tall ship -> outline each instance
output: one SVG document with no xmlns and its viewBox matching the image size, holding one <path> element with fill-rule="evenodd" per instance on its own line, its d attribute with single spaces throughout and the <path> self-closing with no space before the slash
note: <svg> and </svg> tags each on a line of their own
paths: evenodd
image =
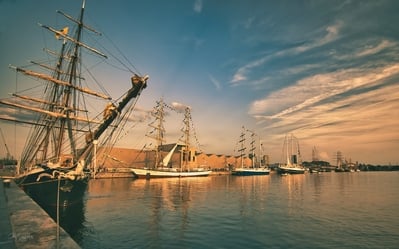
<svg viewBox="0 0 399 249">
<path fill-rule="evenodd" d="M 87 55 L 92 63 L 97 64 L 106 62 L 109 56 L 85 43 L 83 37 L 94 37 L 101 34 L 84 23 L 85 1 L 83 0 L 77 19 L 61 11 L 57 11 L 69 24 L 61 29 L 39 24 L 43 28 L 56 40 L 59 47 L 58 52 L 46 49 L 47 63 L 32 61 L 29 67 L 35 67 L 35 71 L 24 67 L 9 66 L 19 74 L 24 75 L 26 80 L 33 79 L 29 84 L 22 82 L 17 85 L 29 85 L 28 89 L 18 90 L 9 98 L 0 100 L 0 104 L 19 110 L 13 113 L 24 114 L 24 119 L 17 119 L 17 115 L 5 120 L 22 123 L 31 127 L 22 152 L 19 164 L 19 169 L 15 181 L 29 196 L 42 206 L 67 206 L 79 201 L 84 194 L 89 179 L 91 164 L 95 161 L 97 145 L 106 144 L 124 124 L 131 113 L 140 94 L 147 85 L 148 76 L 140 76 L 132 71 L 131 83 L 127 82 L 126 87 L 127 91 L 117 100 L 113 100 L 95 77 L 91 67 L 84 63 L 83 55 Z"/>
<path fill-rule="evenodd" d="M 266 166 L 263 165 L 264 160 L 261 155 L 258 163 L 255 162 L 257 157 L 256 158 L 255 151 L 256 150 L 255 143 L 255 133 L 249 130 L 245 129 L 243 125 L 239 141 L 240 147 L 237 151 L 241 154 L 239 156 L 241 164 L 240 166 L 233 169 L 232 171 L 232 175 L 240 176 L 263 175 L 269 175 L 270 173 L 270 169 Z M 246 148 L 245 144 L 246 140 L 246 133 L 247 131 L 251 133 L 251 135 L 250 150 L 249 155 L 251 159 L 251 166 L 248 166 L 244 165 L 244 159 Z M 262 146 L 260 143 L 260 153 L 262 150 Z"/>
<path fill-rule="evenodd" d="M 292 134 L 289 135 L 286 135 L 285 138 L 283 146 L 283 157 L 285 160 L 285 162 L 280 163 L 277 169 L 278 173 L 283 174 L 304 174 L 306 169 L 302 166 L 301 161 L 301 155 L 300 151 L 299 142 L 297 138 Z"/>
<path fill-rule="evenodd" d="M 191 114 L 191 108 L 187 106 L 184 113 L 183 126 L 182 130 L 183 134 L 177 143 L 166 145 L 164 143 L 165 130 L 164 126 L 165 118 L 165 105 L 172 109 L 174 108 L 169 106 L 161 98 L 157 103 L 152 112 L 154 119 L 154 121 L 148 125 L 153 129 L 146 135 L 154 140 L 156 144 L 154 150 L 155 153 L 154 164 L 149 167 L 141 168 L 133 167 L 132 170 L 136 177 L 145 179 L 156 178 L 185 177 L 197 177 L 210 175 L 212 171 L 198 165 L 196 159 L 196 151 L 195 147 L 191 146 L 190 137 L 191 139 L 191 123 L 192 119 Z M 178 153 L 180 158 L 178 165 L 172 165 L 171 160 L 175 153 Z M 167 148 L 167 152 L 165 153 L 165 148 Z"/>
</svg>

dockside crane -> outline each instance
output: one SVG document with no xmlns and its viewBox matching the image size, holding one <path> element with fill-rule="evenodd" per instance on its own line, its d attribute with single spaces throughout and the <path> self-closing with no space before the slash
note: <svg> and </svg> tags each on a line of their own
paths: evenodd
<svg viewBox="0 0 399 249">
<path fill-rule="evenodd" d="M 0 127 L 0 134 L 5 146 L 6 152 L 6 158 L 4 158 L 8 161 L 13 161 L 14 159 L 11 155 L 5 139 L 2 129 Z"/>
</svg>

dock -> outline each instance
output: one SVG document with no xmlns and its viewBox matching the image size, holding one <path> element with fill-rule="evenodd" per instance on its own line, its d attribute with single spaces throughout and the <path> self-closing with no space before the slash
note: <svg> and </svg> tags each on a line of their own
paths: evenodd
<svg viewBox="0 0 399 249">
<path fill-rule="evenodd" d="M 5 249 L 40 249 L 44 248 L 55 249 L 77 249 L 81 247 L 60 227 L 56 223 L 50 216 L 21 189 L 16 185 L 12 179 L 0 179 L 0 248 Z"/>
</svg>

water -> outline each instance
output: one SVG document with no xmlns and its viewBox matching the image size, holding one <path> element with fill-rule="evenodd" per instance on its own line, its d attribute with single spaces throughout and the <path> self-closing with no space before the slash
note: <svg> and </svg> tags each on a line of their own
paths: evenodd
<svg viewBox="0 0 399 249">
<path fill-rule="evenodd" d="M 359 172 L 357 173 L 331 173 L 279 176 L 274 174 L 267 176 L 250 176 L 242 177 L 226 175 L 197 178 L 138 180 L 123 179 L 101 179 L 91 180 L 83 203 L 64 217 L 65 227 L 82 248 L 267 248 L 398 248 L 399 234 L 399 172 Z"/>
</svg>

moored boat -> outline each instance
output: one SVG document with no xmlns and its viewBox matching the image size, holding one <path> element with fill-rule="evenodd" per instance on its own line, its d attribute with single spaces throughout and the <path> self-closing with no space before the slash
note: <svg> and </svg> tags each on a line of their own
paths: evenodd
<svg viewBox="0 0 399 249">
<path fill-rule="evenodd" d="M 116 102 L 106 93 L 96 91 L 85 86 L 100 84 L 83 61 L 82 56 L 85 50 L 94 55 L 99 56 L 103 61 L 109 57 L 82 41 L 83 33 L 89 32 L 95 35 L 99 33 L 84 23 L 85 3 L 84 0 L 77 20 L 61 11 L 57 12 L 65 17 L 75 27 L 71 28 L 67 26 L 60 30 L 52 27 L 40 24 L 41 27 L 48 31 L 60 41 L 60 49 L 58 53 L 47 50 L 49 57 L 54 57 L 54 66 L 40 63 L 32 62 L 33 65 L 38 67 L 37 71 L 29 70 L 23 67 L 10 67 L 17 72 L 36 79 L 36 85 L 12 94 L 13 100 L 3 99 L 0 103 L 29 114 L 30 120 L 19 120 L 15 117 L 5 120 L 30 125 L 31 129 L 21 156 L 18 173 L 14 181 L 41 206 L 66 206 L 81 201 L 86 189 L 90 174 L 90 165 L 94 159 L 97 142 L 106 143 L 112 136 L 116 129 L 120 129 L 134 106 L 135 100 L 146 86 L 148 76 L 143 77 L 136 74 L 131 78 L 131 88 Z M 102 103 L 105 109 L 97 110 L 92 106 Z M 73 34 L 69 35 L 69 30 L 73 30 Z M 90 100 L 96 103 L 89 103 L 88 96 Z"/>
<path fill-rule="evenodd" d="M 212 172 L 212 171 L 197 165 L 196 158 L 196 149 L 190 145 L 190 141 L 191 115 L 191 107 L 185 107 L 184 121 L 183 119 L 184 126 L 182 130 L 184 132 L 183 137 L 183 143 L 176 143 L 169 146 L 172 147 L 164 157 L 162 156 L 163 148 L 168 146 L 163 146 L 164 136 L 164 132 L 165 130 L 163 124 L 165 115 L 164 110 L 165 104 L 162 98 L 154 108 L 152 114 L 155 118 L 154 122 L 156 125 L 149 124 L 154 129 L 149 134 L 156 134 L 155 136 L 147 135 L 148 136 L 156 141 L 154 165 L 150 168 L 141 168 L 133 167 L 131 170 L 137 178 L 143 178 L 147 179 L 154 178 L 185 177 L 192 177 L 209 176 Z M 178 165 L 174 167 L 171 163 L 171 160 L 176 151 L 180 153 L 179 157 L 180 159 Z M 173 106 L 168 108 L 173 109 Z"/>
<path fill-rule="evenodd" d="M 255 151 L 255 141 L 254 139 L 255 133 L 251 132 L 251 137 L 252 137 L 250 153 L 251 157 L 251 162 L 253 164 L 249 167 L 244 167 L 245 145 L 246 138 L 245 137 L 246 131 L 250 130 L 246 130 L 244 126 L 243 126 L 239 141 L 240 145 L 240 149 L 237 151 L 240 152 L 240 156 L 241 166 L 237 167 L 232 170 L 231 174 L 237 176 L 242 176 L 263 175 L 268 175 L 270 174 L 270 170 L 267 166 L 262 166 L 262 163 L 263 159 L 259 159 L 259 165 L 255 167 L 255 158 L 256 160 Z M 260 151 L 262 150 L 261 145 L 260 143 Z"/>
<path fill-rule="evenodd" d="M 132 169 L 133 174 L 142 179 L 157 178 L 161 178 L 182 177 L 198 177 L 209 176 L 212 172 L 213 171 L 202 169 L 204 168 L 193 169 L 190 171 L 182 171 L 177 169 L 165 168 L 152 169 L 146 168 L 141 169 L 137 168 L 133 168 L 135 169 Z"/>
<path fill-rule="evenodd" d="M 298 140 L 295 136 L 291 134 L 288 138 L 287 134 L 284 141 L 283 150 L 285 154 L 284 156 L 286 160 L 286 162 L 279 165 L 277 169 L 277 172 L 281 174 L 304 174 L 305 172 L 305 168 L 301 165 L 300 152 Z"/>
<path fill-rule="evenodd" d="M 233 170 L 232 171 L 232 175 L 241 176 L 261 175 L 269 175 L 271 170 L 265 167 L 263 168 L 237 168 Z"/>
</svg>

